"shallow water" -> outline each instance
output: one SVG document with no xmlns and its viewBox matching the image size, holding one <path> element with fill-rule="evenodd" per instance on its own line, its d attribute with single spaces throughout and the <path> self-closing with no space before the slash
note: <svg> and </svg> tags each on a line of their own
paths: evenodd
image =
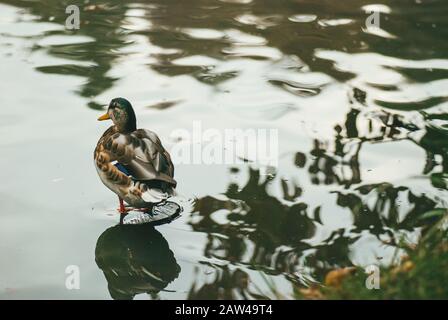
<svg viewBox="0 0 448 320">
<path fill-rule="evenodd" d="M 47 299 L 159 298 L 164 299 L 224 298 L 245 299 L 291 297 L 293 286 L 321 282 L 328 270 L 349 265 L 389 264 L 401 239 L 415 243 L 423 226 L 432 222 L 421 215 L 435 208 L 447 206 L 447 159 L 448 57 L 448 2 L 441 0 L 397 1 L 313 1 L 211 0 L 127 2 L 109 1 L 82 3 L 80 30 L 66 30 L 65 1 L 0 1 L 0 126 L 1 164 L 0 267 L 0 299 L 38 298 Z M 106 104 L 115 96 L 124 96 L 134 104 L 139 126 L 156 131 L 169 151 L 181 142 L 172 134 L 181 128 L 192 132 L 195 122 L 205 129 L 278 129 L 278 166 L 274 168 L 255 164 L 249 159 L 237 164 L 176 164 L 177 189 L 185 207 L 182 217 L 163 227 L 117 227 L 116 197 L 102 185 L 93 167 L 92 152 L 107 124 L 95 121 Z M 80 290 L 67 290 L 67 266 L 79 267 Z M 365 24 L 369 9 L 380 12 L 380 28 L 367 28 Z"/>
</svg>

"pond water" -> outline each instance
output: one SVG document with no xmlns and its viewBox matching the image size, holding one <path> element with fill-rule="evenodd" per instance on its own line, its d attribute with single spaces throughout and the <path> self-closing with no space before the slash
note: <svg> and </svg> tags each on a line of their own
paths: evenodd
<svg viewBox="0 0 448 320">
<path fill-rule="evenodd" d="M 108 299 L 112 298 L 161 299 L 229 298 L 234 299 L 291 298 L 295 287 L 321 283 L 327 271 L 340 267 L 391 263 L 398 241 L 417 242 L 422 227 L 432 222 L 421 218 L 426 211 L 447 206 L 448 95 L 448 3 L 443 0 L 343 0 L 271 0 L 114 1 L 30 1 L 0 0 L 0 144 L 1 148 L 0 281 L 0 299 Z M 101 184 L 93 165 L 93 149 L 108 124 L 96 120 L 110 100 L 121 95 L 131 101 L 137 113 L 138 126 L 156 131 L 169 151 L 184 142 L 172 134 L 182 128 L 190 132 L 198 122 L 203 130 L 256 129 L 274 130 L 278 135 L 278 165 L 268 166 L 247 159 L 233 163 L 176 163 L 177 190 L 186 208 L 180 218 L 171 223 L 153 228 L 148 225 L 119 227 L 116 196 Z M 65 26 L 67 5 L 78 4 L 80 11 L 80 30 L 68 30 Z M 68 290 L 66 284 L 72 270 L 79 271 L 79 289 Z M 379 14 L 379 27 L 365 26 L 371 10 Z M 206 146 L 206 140 L 186 142 Z"/>
</svg>

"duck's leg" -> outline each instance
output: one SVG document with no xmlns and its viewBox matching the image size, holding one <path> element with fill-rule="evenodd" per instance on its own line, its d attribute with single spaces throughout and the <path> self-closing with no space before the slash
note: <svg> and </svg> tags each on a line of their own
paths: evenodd
<svg viewBox="0 0 448 320">
<path fill-rule="evenodd" d="M 127 212 L 125 207 L 124 204 L 123 198 L 122 200 L 119 196 L 119 210 L 118 208 L 119 213 L 123 214 Z"/>
<path fill-rule="evenodd" d="M 123 224 L 123 220 L 129 210 L 130 209 L 126 209 L 124 203 L 123 198 L 122 200 L 119 196 L 119 208 L 118 210 L 120 214 L 120 224 Z"/>
</svg>

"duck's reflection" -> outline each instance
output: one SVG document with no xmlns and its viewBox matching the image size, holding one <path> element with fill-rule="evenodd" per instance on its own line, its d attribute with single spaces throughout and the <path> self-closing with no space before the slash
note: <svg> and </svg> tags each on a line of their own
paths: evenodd
<svg viewBox="0 0 448 320">
<path fill-rule="evenodd" d="M 157 298 L 158 293 L 162 290 L 172 281 L 178 277 L 180 268 L 165 238 L 151 225 L 118 225 L 108 229 L 102 233 L 97 242 L 95 253 L 95 259 L 98 266 L 103 272 L 108 283 L 108 287 L 110 294 L 113 299 L 133 299 L 137 294 L 146 293 L 153 298 Z"/>
</svg>

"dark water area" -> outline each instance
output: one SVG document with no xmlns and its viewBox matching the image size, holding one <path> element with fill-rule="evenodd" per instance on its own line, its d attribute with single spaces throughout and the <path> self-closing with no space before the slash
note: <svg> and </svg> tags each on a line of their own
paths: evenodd
<svg viewBox="0 0 448 320">
<path fill-rule="evenodd" d="M 234 299 L 291 298 L 295 287 L 321 283 L 328 270 L 348 266 L 389 265 L 396 254 L 398 242 L 417 243 L 423 227 L 434 222 L 423 214 L 447 206 L 448 160 L 448 2 L 441 0 L 349 1 L 274 0 L 106 1 L 0 1 L 0 124 L 1 172 L 0 199 L 0 299 L 105 299 L 116 298 L 153 299 Z M 278 166 L 265 168 L 250 161 L 218 164 L 176 163 L 177 190 L 185 205 L 182 217 L 165 226 L 118 226 L 117 197 L 102 185 L 94 168 L 92 154 L 97 141 L 108 125 L 95 121 L 112 98 L 123 95 L 133 103 L 139 127 L 151 129 L 158 134 L 169 151 L 181 143 L 172 133 L 181 128 L 190 131 L 199 121 L 204 129 L 272 129 L 278 132 Z M 72 3 L 80 7 L 80 30 L 67 30 L 65 8 Z M 79 267 L 80 290 L 66 289 L 67 266 Z M 380 27 L 370 28 L 365 23 L 372 11 L 379 13 Z"/>
</svg>

